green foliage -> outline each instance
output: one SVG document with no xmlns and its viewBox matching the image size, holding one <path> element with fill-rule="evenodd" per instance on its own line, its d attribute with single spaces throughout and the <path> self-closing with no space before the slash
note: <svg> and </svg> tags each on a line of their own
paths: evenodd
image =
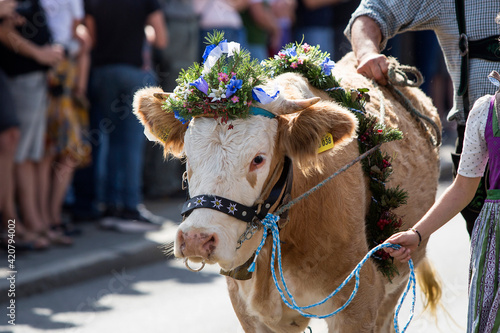
<svg viewBox="0 0 500 333">
<path fill-rule="evenodd" d="M 253 88 L 264 83 L 266 78 L 264 71 L 256 59 L 252 59 L 248 51 L 239 50 L 239 45 L 229 53 L 224 53 L 211 65 L 195 63 L 186 70 L 181 71 L 176 81 L 177 85 L 173 92 L 163 105 L 165 111 L 174 113 L 177 119 L 184 123 L 190 121 L 193 116 L 208 116 L 221 119 L 222 122 L 226 122 L 230 119 L 243 118 L 249 116 L 249 108 L 253 101 L 252 92 Z M 222 32 L 215 31 L 206 37 L 208 43 L 207 50 L 211 50 L 222 43 L 227 43 Z M 235 81 L 238 85 L 230 96 L 228 89 Z M 228 45 L 229 48 L 235 47 L 235 43 Z"/>
<path fill-rule="evenodd" d="M 379 144 L 402 139 L 402 132 L 397 129 L 390 128 L 378 122 L 376 118 L 366 113 L 364 107 L 369 101 L 368 88 L 362 88 L 348 91 L 340 87 L 339 81 L 324 68 L 324 64 L 329 60 L 329 53 L 320 52 L 319 48 L 299 43 L 293 43 L 288 45 L 273 58 L 262 62 L 270 76 L 276 76 L 288 72 L 294 72 L 304 75 L 314 87 L 327 91 L 332 98 L 355 114 L 359 122 L 358 133 L 359 150 L 361 154 Z M 370 248 L 377 246 L 393 234 L 398 231 L 402 223 L 401 218 L 394 213 L 394 209 L 406 203 L 407 197 L 407 192 L 399 187 L 393 188 L 387 188 L 386 183 L 393 172 L 392 165 L 393 157 L 389 156 L 379 149 L 362 161 L 363 169 L 370 180 L 369 185 L 372 196 L 372 200 L 366 222 L 367 238 Z M 373 257 L 376 261 L 381 272 L 390 279 L 398 272 L 389 255 L 381 249 Z"/>
</svg>

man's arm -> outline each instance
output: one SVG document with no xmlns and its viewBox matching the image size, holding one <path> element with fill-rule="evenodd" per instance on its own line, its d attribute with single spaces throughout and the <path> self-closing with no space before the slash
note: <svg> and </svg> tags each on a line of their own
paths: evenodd
<svg viewBox="0 0 500 333">
<path fill-rule="evenodd" d="M 153 46 L 159 49 L 163 49 L 163 48 L 167 47 L 169 38 L 164 16 L 160 10 L 156 10 L 148 16 L 146 24 L 152 27 L 154 31 L 154 38 L 151 40 L 149 40 Z"/>
<path fill-rule="evenodd" d="M 317 9 L 325 6 L 337 4 L 343 1 L 344 0 L 304 0 L 303 2 L 306 8 L 310 9 L 311 10 Z"/>
<path fill-rule="evenodd" d="M 251 3 L 248 9 L 253 19 L 257 25 L 268 32 L 270 37 L 270 45 L 273 51 L 278 50 L 280 46 L 281 34 L 281 29 L 279 26 L 276 18 L 270 9 L 261 1 L 257 1 Z"/>
<path fill-rule="evenodd" d="M 64 56 L 64 51 L 62 47 L 58 45 L 49 45 L 39 46 L 27 39 L 26 39 L 15 29 L 9 24 L 4 23 L 0 25 L 0 43 L 1 43 L 14 52 L 33 59 L 43 65 L 54 66 L 62 60 Z"/>
<path fill-rule="evenodd" d="M 371 18 L 367 16 L 360 16 L 353 22 L 351 30 L 351 42 L 354 53 L 358 63 L 357 72 L 369 78 L 373 79 L 382 85 L 387 85 L 388 60 L 387 57 L 381 54 L 379 46 L 382 40 L 382 33 L 378 24 Z"/>
</svg>

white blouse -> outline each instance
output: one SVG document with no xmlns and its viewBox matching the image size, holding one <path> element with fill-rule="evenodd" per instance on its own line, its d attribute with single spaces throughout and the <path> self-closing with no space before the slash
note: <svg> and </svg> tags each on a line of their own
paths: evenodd
<svg viewBox="0 0 500 333">
<path fill-rule="evenodd" d="M 488 152 L 485 137 L 485 131 L 491 99 L 492 95 L 486 95 L 476 100 L 470 112 L 467 121 L 463 149 L 458 170 L 458 174 L 470 178 L 483 176 L 488 159 Z"/>
</svg>

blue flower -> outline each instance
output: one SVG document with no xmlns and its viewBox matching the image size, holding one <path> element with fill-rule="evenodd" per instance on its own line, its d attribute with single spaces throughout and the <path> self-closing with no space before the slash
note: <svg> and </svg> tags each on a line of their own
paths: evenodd
<svg viewBox="0 0 500 333">
<path fill-rule="evenodd" d="M 327 76 L 331 74 L 331 70 L 335 67 L 335 62 L 331 60 L 330 59 L 329 57 L 325 57 L 325 58 L 321 65 L 322 71 Z"/>
<path fill-rule="evenodd" d="M 284 52 L 287 56 L 291 57 L 295 57 L 297 56 L 296 47 L 295 45 L 290 48 L 286 49 Z"/>
<path fill-rule="evenodd" d="M 191 86 L 195 86 L 198 90 L 202 92 L 206 95 L 208 94 L 208 83 L 204 80 L 203 76 L 200 76 L 197 80 L 191 83 L 188 84 Z"/>
<path fill-rule="evenodd" d="M 226 98 L 228 98 L 234 94 L 237 90 L 241 89 L 242 85 L 242 80 L 238 79 L 236 79 L 236 76 L 233 76 L 229 82 L 227 86 L 226 94 Z"/>
<path fill-rule="evenodd" d="M 186 119 L 180 115 L 178 110 L 174 110 L 174 117 L 178 120 L 183 124 L 187 123 L 188 121 L 189 123 L 189 119 Z"/>
</svg>

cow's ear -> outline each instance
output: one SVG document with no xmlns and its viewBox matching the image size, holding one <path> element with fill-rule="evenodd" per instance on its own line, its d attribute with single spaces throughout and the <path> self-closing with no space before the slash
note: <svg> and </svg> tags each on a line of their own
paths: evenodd
<svg viewBox="0 0 500 333">
<path fill-rule="evenodd" d="M 168 96 L 161 88 L 155 87 L 148 87 L 138 90 L 135 94 L 133 104 L 134 112 L 145 128 L 145 132 L 151 139 L 155 139 L 163 145 L 165 155 L 171 154 L 177 157 L 181 157 L 183 153 L 184 141 L 184 135 L 187 128 L 187 124 L 183 124 L 175 118 L 174 114 L 166 111 L 162 109 L 163 102 Z"/>
<path fill-rule="evenodd" d="M 280 148 L 303 168 L 307 171 L 313 168 L 320 170 L 322 166 L 318 155 L 318 151 L 322 138 L 329 133 L 333 139 L 333 149 L 338 149 L 344 146 L 353 140 L 356 135 L 358 122 L 355 116 L 351 112 L 334 102 L 323 100 L 295 114 L 280 117 L 279 135 L 280 137 Z"/>
</svg>

